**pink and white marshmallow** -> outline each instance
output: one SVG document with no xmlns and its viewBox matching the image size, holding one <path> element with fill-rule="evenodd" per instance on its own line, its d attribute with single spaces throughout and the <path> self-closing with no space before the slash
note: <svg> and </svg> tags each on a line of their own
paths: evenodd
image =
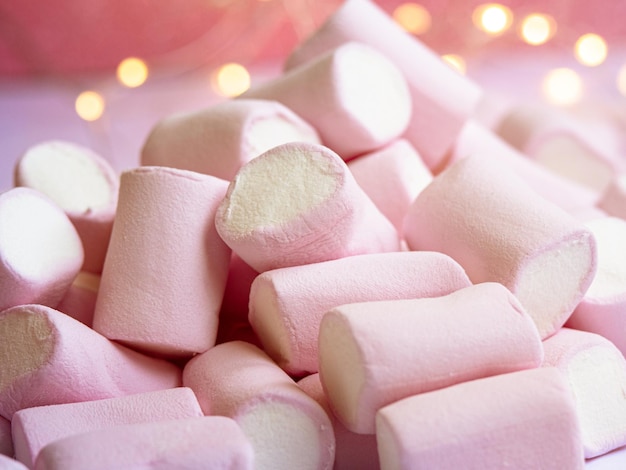
<svg viewBox="0 0 626 470">
<path fill-rule="evenodd" d="M 380 408 L 400 399 L 470 380 L 540 366 L 543 358 L 541 342 L 535 325 L 518 301 L 503 285 L 495 283 L 484 283 L 468 287 L 441 297 L 356 303 L 339 306 L 326 313 L 320 325 L 319 342 L 319 362 L 320 378 L 334 413 L 349 430 L 359 433 L 375 434 L 375 415 Z"/>
<path fill-rule="evenodd" d="M 586 458 L 596 457 L 626 445 L 626 399 L 624 395 L 626 388 L 626 361 L 620 351 L 609 340 L 599 335 L 562 327 L 556 334 L 544 341 L 544 366 L 558 368 L 566 378 L 572 391 L 582 434 L 582 442 Z"/>
<path fill-rule="evenodd" d="M 113 398 L 72 403 L 41 406 L 23 409 L 15 413 L 12 420 L 15 454 L 15 458 L 32 468 L 41 450 L 49 444 L 60 439 L 106 428 L 123 425 L 199 417 L 204 416 L 199 404 L 191 389 L 183 387 L 174 388 Z M 82 451 L 76 448 L 77 453 Z"/>
<path fill-rule="evenodd" d="M 168 357 L 188 357 L 207 350 L 215 344 L 219 312 L 227 277 L 231 252 L 218 235 L 215 228 L 215 214 L 227 188 L 227 182 L 212 176 L 184 170 L 162 167 L 142 167 L 122 173 L 118 209 L 101 281 L 93 319 L 93 328 L 108 338 L 141 350 Z"/>
<path fill-rule="evenodd" d="M 160 121 L 151 131 L 142 149 L 141 158 L 141 165 L 174 167 L 212 175 L 225 180 L 231 180 L 242 165 L 273 147 L 287 142 L 298 141 L 321 143 L 316 130 L 292 111 L 279 102 L 267 100 L 241 99 L 225 101 L 215 105 L 192 112 L 175 114 Z"/>
<path fill-rule="evenodd" d="M 51 308 L 39 305 L 22 305 L 5 310 L 0 315 L 0 375 L 0 415 L 10 419 L 20 409 L 44 405 L 67 403 L 115 397 L 137 393 L 172 388 L 181 385 L 181 372 L 179 368 L 166 361 L 146 356 L 113 342 L 76 320 Z"/>
<path fill-rule="evenodd" d="M 85 254 L 83 270 L 100 274 L 104 262 L 115 215 L 119 185 L 118 176 L 107 160 L 88 148 L 74 143 L 54 140 L 42 142 L 28 149 L 18 161 L 15 168 L 15 185 L 36 189 L 49 197 L 64 210 L 74 225 L 81 239 Z"/>
<path fill-rule="evenodd" d="M 35 303 L 54 307 L 60 302 L 80 270 L 84 259 L 84 250 L 78 234 L 66 214 L 50 199 L 38 191 L 28 188 L 15 188 L 0 194 L 0 311 L 17 305 Z"/>
<path fill-rule="evenodd" d="M 55 309 L 74 318 L 87 326 L 92 327 L 93 319 L 100 281 L 100 276 L 86 271 L 81 271 L 76 277 L 59 304 Z"/>
<path fill-rule="evenodd" d="M 235 341 L 221 344 L 191 359 L 184 368 L 183 383 L 194 390 L 205 414 L 228 416 L 236 421 L 250 441 L 255 451 L 255 468 L 259 470 L 290 470 L 296 468 L 319 470 L 332 468 L 335 450 L 335 440 L 332 426 L 324 409 L 306 393 L 260 349 L 246 342 Z"/>
<path fill-rule="evenodd" d="M 432 392 L 412 396 L 381 409 L 376 417 L 376 433 L 382 470 L 403 470 L 422 468 L 461 468 L 469 470 L 495 470 L 505 468 L 559 470 L 564 469 L 581 470 L 585 467 L 580 428 L 571 392 L 565 379 L 556 368 L 542 368 L 511 373 L 475 380 Z"/>
<path fill-rule="evenodd" d="M 453 143 L 464 122 L 473 112 L 482 95 L 482 91 L 476 84 L 456 72 L 435 53 L 414 37 L 410 36 L 387 14 L 371 0 L 347 0 L 311 37 L 298 46 L 287 60 L 286 69 L 292 70 L 313 60 L 321 54 L 350 41 L 366 44 L 383 54 L 401 71 L 408 84 L 412 106 L 411 119 L 404 135 L 418 151 L 429 168 L 436 172 Z"/>
<path fill-rule="evenodd" d="M 241 97 L 274 100 L 282 103 L 316 128 L 323 144 L 331 148 L 346 160 L 384 146 L 400 136 L 408 126 L 412 111 L 411 98 L 405 78 L 395 65 L 381 53 L 364 44 L 353 42 L 340 45 L 299 67 L 293 69 L 274 79 L 251 88 Z"/>
<path fill-rule="evenodd" d="M 433 252 L 395 252 L 352 256 L 330 261 L 267 271 L 258 276 L 253 282 L 250 294 L 250 322 L 262 343 L 266 352 L 287 372 L 295 376 L 319 371 L 318 350 L 319 326 L 325 313 L 331 309 L 347 303 L 442 296 L 472 285 L 461 266 L 445 254 Z"/>
<path fill-rule="evenodd" d="M 398 251 L 400 247 L 400 237 L 396 229 L 358 185 L 345 163 L 336 153 L 324 146 L 304 143 L 287 143 L 270 150 L 243 166 L 231 183 L 226 194 L 217 211 L 215 222 L 218 232 L 227 245 L 257 272 L 284 267 L 318 262 L 358 254 Z"/>
<path fill-rule="evenodd" d="M 535 322 L 542 338 L 552 335 L 564 324 L 586 292 L 594 277 L 597 266 L 596 243 L 591 231 L 570 215 L 540 196 L 504 166 L 473 156 L 458 161 L 437 176 L 429 186 L 422 191 L 410 209 L 405 222 L 405 237 L 410 249 L 439 251 L 449 255 L 461 265 L 474 283 L 497 282 L 504 284 L 518 299 Z"/>
</svg>

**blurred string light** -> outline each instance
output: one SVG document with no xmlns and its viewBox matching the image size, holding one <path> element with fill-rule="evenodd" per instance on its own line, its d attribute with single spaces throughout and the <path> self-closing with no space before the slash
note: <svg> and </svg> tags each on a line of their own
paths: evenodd
<svg viewBox="0 0 626 470">
<path fill-rule="evenodd" d="M 75 101 L 75 109 L 80 118 L 86 121 L 95 121 L 101 117 L 105 108 L 105 100 L 99 93 L 92 91 L 84 91 L 78 95 Z"/>
<path fill-rule="evenodd" d="M 500 4 L 493 3 L 489 4 L 482 4 L 475 8 L 472 17 L 474 25 L 479 29 L 491 35 L 498 35 L 503 33 L 509 29 L 513 22 L 513 13 L 509 8 Z"/>
<path fill-rule="evenodd" d="M 423 6 L 416 3 L 404 3 L 395 8 L 392 14 L 393 19 L 406 31 L 412 34 L 419 35 L 426 33 L 431 28 L 432 18 L 428 10 Z"/>
<path fill-rule="evenodd" d="M 219 95 L 227 97 L 234 97 L 243 93 L 249 89 L 251 84 L 251 78 L 247 69 L 242 65 L 235 63 L 229 63 L 221 66 L 212 74 L 211 83 L 213 90 Z"/>
<path fill-rule="evenodd" d="M 575 55 L 577 60 L 582 64 L 588 66 L 596 66 L 601 64 L 605 61 L 608 54 L 608 48 L 605 40 L 599 35 L 590 33 L 582 36 L 576 41 L 575 48 Z"/>
<path fill-rule="evenodd" d="M 465 60 L 461 56 L 454 54 L 446 54 L 441 56 L 444 61 L 456 70 L 463 75 L 465 75 L 467 68 Z"/>
<path fill-rule="evenodd" d="M 522 22 L 519 33 L 523 41 L 531 45 L 540 45 L 545 43 L 553 37 L 556 32 L 556 22 L 551 16 L 538 13 L 534 13 L 525 17 Z"/>
<path fill-rule="evenodd" d="M 545 77 L 542 84 L 542 88 L 545 98 L 552 104 L 563 106 L 572 105 L 580 101 L 583 93 L 583 83 L 581 78 L 574 70 L 567 68 L 559 68 L 551 70 Z"/>
<path fill-rule="evenodd" d="M 148 68 L 145 62 L 138 58 L 130 57 L 125 59 L 118 65 L 116 74 L 118 81 L 126 87 L 133 88 L 140 86 L 148 79 Z"/>
</svg>

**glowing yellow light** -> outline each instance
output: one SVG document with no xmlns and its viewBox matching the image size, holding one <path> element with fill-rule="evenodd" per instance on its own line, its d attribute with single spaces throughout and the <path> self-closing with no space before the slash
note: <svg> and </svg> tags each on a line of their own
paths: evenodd
<svg viewBox="0 0 626 470">
<path fill-rule="evenodd" d="M 95 121 L 101 117 L 105 108 L 105 102 L 103 97 L 99 93 L 92 91 L 84 91 L 76 98 L 75 105 L 75 109 L 77 113 L 83 120 L 90 121 Z"/>
<path fill-rule="evenodd" d="M 235 63 L 229 63 L 220 67 L 214 74 L 212 78 L 212 85 L 214 90 L 220 95 L 228 97 L 234 97 L 239 95 L 248 90 L 251 84 L 251 80 L 250 75 L 246 68 L 239 64 Z"/>
<path fill-rule="evenodd" d="M 117 79 L 124 85 L 131 88 L 137 87 L 143 84 L 146 80 L 148 76 L 148 68 L 145 62 L 138 58 L 131 57 L 121 61 L 117 68 Z"/>
<path fill-rule="evenodd" d="M 477 28 L 491 35 L 497 35 L 502 33 L 509 29 L 513 21 L 513 13 L 508 7 L 496 3 L 492 4 L 484 4 L 477 7 L 476 8 L 473 13 L 473 22 Z"/>
<path fill-rule="evenodd" d="M 544 79 L 542 86 L 544 94 L 548 101 L 557 105 L 570 105 L 576 103 L 582 97 L 583 87 L 582 78 L 574 71 L 567 68 L 558 68 L 549 72 Z"/>
<path fill-rule="evenodd" d="M 392 15 L 395 21 L 405 30 L 410 33 L 418 35 L 427 32 L 430 28 L 432 20 L 430 13 L 426 8 L 416 3 L 403 3 L 394 10 Z"/>
<path fill-rule="evenodd" d="M 575 54 L 577 59 L 581 64 L 589 66 L 597 66 L 604 62 L 607 56 L 608 51 L 606 42 L 601 36 L 589 33 L 582 36 L 576 41 L 575 48 Z"/>
<path fill-rule="evenodd" d="M 617 85 L 619 90 L 622 95 L 626 96 L 626 64 L 624 64 L 620 69 L 618 75 L 617 81 Z"/>
<path fill-rule="evenodd" d="M 520 35 L 525 42 L 531 45 L 539 45 L 543 44 L 553 37 L 556 31 L 556 23 L 553 18 L 548 15 L 535 13 L 525 17 L 522 23 L 520 31 Z"/>
<path fill-rule="evenodd" d="M 464 59 L 460 56 L 455 54 L 447 54 L 442 56 L 443 60 L 455 69 L 462 74 L 465 75 L 466 71 L 466 63 Z"/>
</svg>

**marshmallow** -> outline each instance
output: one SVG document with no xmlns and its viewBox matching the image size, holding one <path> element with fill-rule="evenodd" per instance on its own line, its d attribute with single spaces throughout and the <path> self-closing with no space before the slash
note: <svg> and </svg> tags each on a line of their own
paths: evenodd
<svg viewBox="0 0 626 470">
<path fill-rule="evenodd" d="M 235 419 L 251 442 L 255 452 L 255 468 L 261 470 L 300 469 L 331 469 L 334 458 L 335 442 L 332 426 L 326 413 L 320 405 L 308 395 L 260 349 L 248 343 L 236 341 L 218 345 L 206 352 L 191 359 L 184 368 L 183 384 L 193 389 L 205 413 L 226 416 Z"/>
<path fill-rule="evenodd" d="M 422 191 L 410 209 L 405 220 L 405 237 L 410 249 L 442 251 L 461 264 L 474 284 L 490 281 L 502 283 L 517 297 L 535 322 L 542 338 L 546 338 L 557 331 L 567 320 L 593 280 L 596 270 L 596 249 L 594 237 L 589 230 L 570 215 L 537 194 L 503 166 L 473 156 L 458 161 L 437 176 L 429 186 Z"/>
<path fill-rule="evenodd" d="M 553 368 L 544 368 L 511 373 L 472 381 L 429 393 L 412 396 L 381 409 L 376 417 L 376 433 L 382 470 L 426 468 L 479 470 L 511 468 L 520 469 L 583 470 L 584 464 L 579 425 L 570 391 L 560 372 Z"/>
<path fill-rule="evenodd" d="M 615 174 L 605 190 L 601 195 L 597 203 L 598 207 L 610 215 L 626 219 L 626 173 Z"/>
<path fill-rule="evenodd" d="M 162 422 L 126 425 L 103 429 L 65 438 L 50 444 L 42 450 L 34 468 L 36 470 L 77 470 L 142 469 L 231 470 L 251 470 L 255 469 L 253 449 L 238 426 L 232 419 L 216 416 L 174 420 Z"/>
<path fill-rule="evenodd" d="M 453 149 L 448 164 L 452 164 L 460 159 L 470 156 L 483 159 L 490 164 L 499 164 L 504 165 L 513 172 L 541 196 L 571 213 L 576 213 L 592 209 L 595 205 L 599 198 L 598 194 L 573 181 L 560 176 L 537 164 L 511 146 L 491 131 L 471 119 L 466 124 L 461 131 Z"/>
<path fill-rule="evenodd" d="M 70 316 L 91 328 L 100 281 L 100 276 L 86 271 L 81 271 L 76 277 L 63 298 L 55 309 Z"/>
<path fill-rule="evenodd" d="M 429 168 L 434 171 L 440 166 L 444 157 L 451 147 L 464 122 L 473 112 L 483 92 L 476 84 L 459 74 L 416 38 L 409 35 L 372 1 L 364 0 L 347 0 L 313 36 L 300 45 L 287 60 L 286 68 L 290 69 L 310 61 L 320 54 L 349 41 L 356 41 L 373 47 L 394 63 L 403 74 L 408 83 L 413 112 L 408 128 L 404 135 L 418 151 Z"/>
<path fill-rule="evenodd" d="M 107 398 L 179 386 L 181 381 L 180 369 L 168 362 L 145 356 L 108 340 L 80 322 L 51 308 L 39 305 L 24 305 L 7 309 L 0 314 L 0 363 L 4 365 L 0 370 L 0 415 L 9 419 L 20 409 L 43 405 L 66 403 Z"/>
<path fill-rule="evenodd" d="M 468 380 L 540 366 L 543 356 L 541 342 L 532 319 L 527 315 L 515 297 L 502 285 L 495 283 L 486 283 L 467 287 L 442 297 L 356 303 L 340 306 L 326 313 L 320 325 L 319 342 L 319 362 L 320 378 L 334 412 L 344 425 L 353 432 L 374 434 L 375 430 L 375 415 L 378 409 L 393 402 L 414 394 L 435 390 Z"/>
<path fill-rule="evenodd" d="M 392 223 L 398 231 L 402 231 L 403 221 L 408 209 L 421 190 L 432 181 L 432 175 L 410 143 L 404 139 L 400 139 L 382 149 L 359 157 L 348 162 L 348 167 L 357 182 L 378 208 Z"/>
<path fill-rule="evenodd" d="M 358 185 L 339 156 L 324 146 L 302 143 L 287 143 L 272 149 L 243 166 L 231 183 L 224 199 L 218 209 L 215 222 L 217 230 L 224 241 L 248 264 L 258 272 L 283 267 L 318 262 L 358 254 L 397 251 L 401 246 L 398 232 Z"/>
<path fill-rule="evenodd" d="M 319 326 L 325 313 L 332 308 L 349 303 L 370 301 L 443 296 L 472 284 L 463 270 L 454 260 L 444 254 L 432 252 L 395 252 L 388 253 L 353 256 L 325 262 L 267 271 L 256 278 L 252 286 L 250 297 L 250 322 L 267 352 L 284 370 L 293 375 L 318 372 L 318 344 Z"/>
<path fill-rule="evenodd" d="M 81 239 L 84 249 L 85 257 L 82 269 L 90 272 L 101 273 L 109 241 L 115 214 L 119 184 L 118 177 L 108 161 L 88 148 L 73 143 L 61 141 L 46 141 L 29 148 L 15 165 L 15 186 L 24 186 L 32 188 L 45 194 L 64 210 L 74 225 Z"/>
<path fill-rule="evenodd" d="M 240 256 L 233 252 L 231 257 L 228 275 L 224 292 L 220 313 L 220 322 L 227 317 L 232 320 L 239 320 L 247 323 L 248 319 L 248 309 L 249 295 L 252 283 L 259 273 L 242 260 Z"/>
<path fill-rule="evenodd" d="M 588 290 L 566 323 L 568 327 L 599 334 L 607 338 L 615 344 L 623 354 L 626 354 L 626 247 L 623 242 L 626 238 L 626 220 L 610 217 L 587 221 L 586 225 L 591 231 L 596 241 L 598 256 L 598 266 L 596 275 Z"/>
<path fill-rule="evenodd" d="M 0 455 L 13 456 L 14 454 L 13 443 L 11 429 L 11 421 L 5 418 L 0 416 Z"/>
<path fill-rule="evenodd" d="M 63 211 L 48 197 L 35 190 L 28 188 L 15 188 L 0 194 L 0 311 L 20 304 L 37 303 L 53 307 L 57 305 L 65 294 L 83 264 L 84 254 L 80 239 L 73 225 Z"/>
<path fill-rule="evenodd" d="M 144 145 L 141 154 L 141 165 L 167 166 L 209 174 L 225 180 L 231 180 L 242 165 L 275 146 L 292 141 L 302 141 L 314 143 L 320 143 L 317 133 L 311 126 L 290 110 L 280 103 L 267 100 L 240 99 L 227 101 L 193 112 L 175 114 L 162 120 L 153 128 Z"/>
<path fill-rule="evenodd" d="M 341 45 L 298 67 L 272 80 L 256 86 L 243 94 L 243 98 L 255 98 L 275 100 L 284 104 L 315 127 L 319 133 L 323 144 L 331 148 L 345 159 L 379 148 L 397 138 L 405 131 L 411 117 L 411 96 L 405 80 L 398 68 L 382 54 L 368 46 L 355 42 Z"/>
<path fill-rule="evenodd" d="M 215 344 L 219 312 L 228 272 L 230 249 L 222 242 L 214 227 L 215 212 L 226 191 L 227 182 L 218 178 L 189 171 L 162 167 L 142 167 L 122 173 L 118 210 L 103 272 L 93 320 L 93 328 L 108 338 L 141 350 L 167 357 L 186 357 L 205 351 Z"/>
<path fill-rule="evenodd" d="M 297 382 L 298 386 L 319 403 L 327 413 L 332 424 L 336 442 L 335 457 L 333 470 L 351 470 L 355 469 L 364 470 L 377 470 L 380 468 L 375 435 L 354 433 L 348 430 L 333 414 L 323 389 L 318 373 L 307 376 Z"/>
<path fill-rule="evenodd" d="M 626 444 L 626 398 L 624 394 L 626 387 L 626 361 L 620 352 L 607 338 L 591 333 L 564 328 L 543 342 L 545 354 L 543 365 L 557 367 L 566 377 L 573 394 L 582 435 L 582 442 L 586 459 L 607 453 Z"/>
<path fill-rule="evenodd" d="M 28 470 L 28 467 L 17 461 L 8 456 L 0 454 L 0 470 Z"/>
<path fill-rule="evenodd" d="M 12 422 L 16 458 L 31 468 L 35 462 L 40 451 L 49 444 L 63 438 L 101 429 L 121 425 L 180 419 L 204 416 L 192 389 L 180 387 L 107 399 L 75 403 L 40 406 L 20 410 L 14 414 Z"/>
</svg>

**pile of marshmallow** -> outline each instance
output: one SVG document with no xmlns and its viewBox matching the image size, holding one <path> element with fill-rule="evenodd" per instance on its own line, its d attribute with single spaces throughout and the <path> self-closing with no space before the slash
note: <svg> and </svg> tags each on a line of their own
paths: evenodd
<svg viewBox="0 0 626 470">
<path fill-rule="evenodd" d="M 105 159 L 78 145 L 60 141 L 45 142 L 28 149 L 15 165 L 15 187 L 0 196 L 0 468 L 50 470 L 134 468 L 151 469 L 502 469 L 580 469 L 586 460 L 626 445 L 626 219 L 626 183 L 619 178 L 621 161 L 596 150 L 566 126 L 546 128 L 529 112 L 509 113 L 505 128 L 523 146 L 530 143 L 554 160 L 567 148 L 596 169 L 593 186 L 559 175 L 507 143 L 475 118 L 486 100 L 480 88 L 450 68 L 369 0 L 347 0 L 314 35 L 292 53 L 281 76 L 255 87 L 239 97 L 193 112 L 166 117 L 153 128 L 143 147 L 140 165 L 117 176 Z"/>
</svg>

